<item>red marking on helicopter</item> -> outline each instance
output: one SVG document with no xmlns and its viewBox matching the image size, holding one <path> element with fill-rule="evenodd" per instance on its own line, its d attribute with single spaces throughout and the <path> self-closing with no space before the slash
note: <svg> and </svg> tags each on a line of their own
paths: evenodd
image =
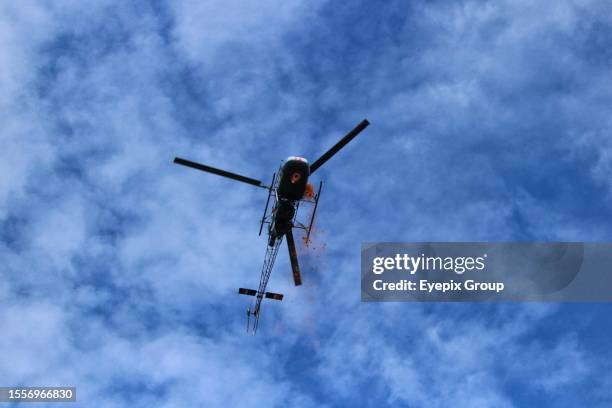
<svg viewBox="0 0 612 408">
<path fill-rule="evenodd" d="M 315 192 L 314 187 L 311 183 L 307 183 L 306 188 L 304 195 L 304 198 L 312 198 L 315 196 Z"/>
</svg>

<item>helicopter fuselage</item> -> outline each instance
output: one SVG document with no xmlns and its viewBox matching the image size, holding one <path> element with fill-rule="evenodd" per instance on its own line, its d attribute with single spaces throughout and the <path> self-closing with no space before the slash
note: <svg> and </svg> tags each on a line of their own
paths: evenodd
<svg viewBox="0 0 612 408">
<path fill-rule="evenodd" d="M 287 159 L 281 168 L 279 176 L 280 178 L 277 192 L 279 199 L 286 199 L 292 201 L 300 200 L 304 195 L 310 173 L 310 168 L 308 162 L 304 158 L 293 156 Z"/>
<path fill-rule="evenodd" d="M 292 156 L 287 159 L 281 168 L 279 175 L 279 179 L 277 191 L 277 200 L 276 205 L 272 211 L 272 221 L 270 224 L 270 245 L 272 245 L 277 238 L 281 237 L 291 228 L 296 209 L 296 203 L 303 198 L 306 191 L 310 170 L 308 162 L 304 158 Z"/>
</svg>

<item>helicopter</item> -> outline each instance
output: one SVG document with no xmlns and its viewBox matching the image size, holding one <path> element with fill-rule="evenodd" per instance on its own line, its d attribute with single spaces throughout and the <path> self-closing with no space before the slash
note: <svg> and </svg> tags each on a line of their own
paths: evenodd
<svg viewBox="0 0 612 408">
<path fill-rule="evenodd" d="M 266 186 L 262 181 L 178 157 L 174 158 L 173 162 L 177 164 L 249 184 L 267 190 L 268 195 L 263 215 L 260 222 L 259 235 L 261 235 L 265 224 L 268 238 L 267 246 L 258 289 L 238 288 L 238 294 L 256 297 L 255 306 L 247 308 L 247 332 L 251 331 L 256 334 L 260 318 L 261 304 L 264 298 L 281 301 L 285 295 L 266 291 L 268 283 L 282 240 L 286 238 L 294 283 L 296 287 L 302 284 L 302 280 L 293 233 L 293 229 L 302 229 L 305 233 L 304 242 L 308 244 L 324 182 L 320 181 L 316 193 L 309 182 L 309 177 L 370 124 L 368 120 L 364 119 L 326 152 L 311 164 L 305 158 L 298 156 L 291 156 L 282 162 L 279 168 L 272 176 L 272 182 Z M 310 219 L 306 224 L 298 221 L 297 214 L 301 204 L 308 204 L 313 206 Z M 251 316 L 254 320 L 251 324 Z"/>
</svg>

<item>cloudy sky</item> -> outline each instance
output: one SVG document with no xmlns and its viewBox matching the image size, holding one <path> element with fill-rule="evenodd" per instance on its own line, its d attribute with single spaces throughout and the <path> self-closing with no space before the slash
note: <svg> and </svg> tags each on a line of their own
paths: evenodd
<svg viewBox="0 0 612 408">
<path fill-rule="evenodd" d="M 310 407 L 365 406 L 608 406 L 612 403 L 612 306 L 604 304 L 361 304 L 359 285 L 359 250 L 362 241 L 612 241 L 612 5 L 608 0 L 371 2 L 281 1 L 49 1 L 22 0 L 0 4 L 0 385 L 77 386 L 78 407 L 203 407 L 251 405 Z M 316 248 L 302 252 L 304 286 L 294 289 L 286 253 L 281 253 L 268 289 L 285 294 L 284 302 L 265 302 L 258 336 L 245 334 L 245 310 L 250 300 L 236 295 L 237 287 L 256 287 L 266 244 L 257 234 L 266 196 L 262 190 L 170 164 L 175 154 L 268 181 L 282 158 L 296 154 L 314 160 L 365 116 L 373 125 L 315 175 L 327 182 L 318 213 Z"/>
</svg>

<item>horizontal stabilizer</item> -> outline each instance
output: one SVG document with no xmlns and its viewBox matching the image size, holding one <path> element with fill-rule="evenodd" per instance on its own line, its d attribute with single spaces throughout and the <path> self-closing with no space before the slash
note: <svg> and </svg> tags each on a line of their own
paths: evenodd
<svg viewBox="0 0 612 408">
<path fill-rule="evenodd" d="M 269 292 L 266 292 L 265 295 L 266 298 L 271 299 L 282 301 L 284 295 L 282 294 L 273 293 Z"/>
<path fill-rule="evenodd" d="M 244 295 L 255 296 L 257 295 L 257 291 L 252 289 L 239 288 L 238 293 Z"/>
</svg>

